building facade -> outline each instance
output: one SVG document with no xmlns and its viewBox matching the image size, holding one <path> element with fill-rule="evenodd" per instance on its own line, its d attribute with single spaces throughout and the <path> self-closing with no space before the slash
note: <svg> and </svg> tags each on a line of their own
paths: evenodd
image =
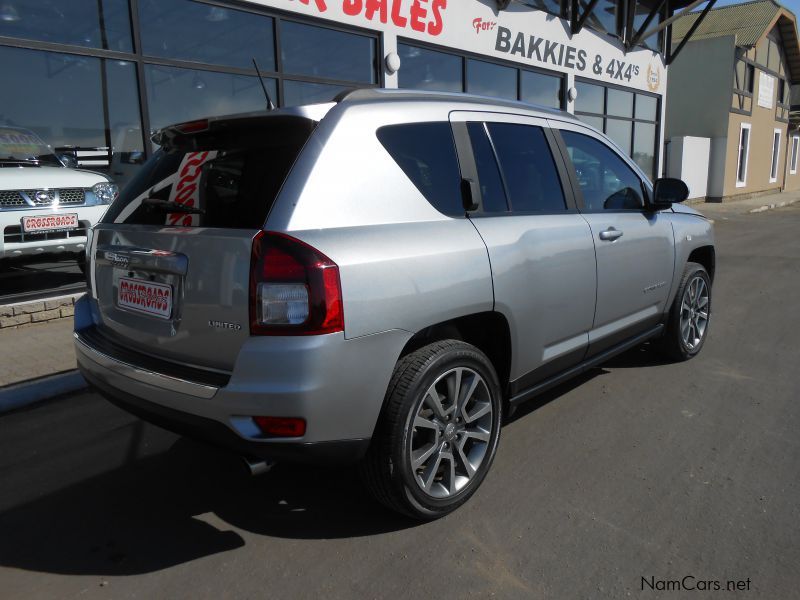
<svg viewBox="0 0 800 600">
<path fill-rule="evenodd" d="M 201 117 L 264 109 L 265 102 L 259 75 L 277 106 L 327 101 L 348 88 L 377 86 L 465 92 L 526 101 L 567 110 L 604 131 L 653 178 L 660 173 L 670 28 L 652 32 L 682 4 L 662 1 L 596 0 L 586 3 L 569 0 L 185 0 L 1 0 L 0 5 L 0 57 L 4 82 L 0 89 L 0 125 L 26 128 L 60 151 L 74 153 L 82 166 L 107 172 L 121 184 L 128 180 L 154 150 L 149 134 L 165 125 Z"/>
<path fill-rule="evenodd" d="M 765 0 L 711 10 L 671 67 L 665 131 L 667 142 L 687 136 L 710 138 L 709 170 L 706 196 L 711 202 L 790 189 L 800 189 L 800 175 L 798 171 L 798 130 L 790 120 L 791 85 L 800 82 L 800 52 L 795 15 L 771 0 Z M 672 36 L 678 39 L 689 30 L 696 15 L 690 15 L 677 20 Z"/>
</svg>

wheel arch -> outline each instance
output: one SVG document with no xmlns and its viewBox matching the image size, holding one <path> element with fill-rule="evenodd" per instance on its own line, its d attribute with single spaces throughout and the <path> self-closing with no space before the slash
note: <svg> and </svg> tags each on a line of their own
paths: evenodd
<svg viewBox="0 0 800 600">
<path fill-rule="evenodd" d="M 707 271 L 713 284 L 715 273 L 715 248 L 711 245 L 706 245 L 694 249 L 689 255 L 687 261 L 701 264 Z"/>
<path fill-rule="evenodd" d="M 408 340 L 400 354 L 399 359 L 416 350 L 431 343 L 448 339 L 456 339 L 477 347 L 487 356 L 494 367 L 504 393 L 507 397 L 510 376 L 512 349 L 509 323 L 505 316 L 495 310 L 463 316 L 427 326 L 416 333 Z"/>
</svg>

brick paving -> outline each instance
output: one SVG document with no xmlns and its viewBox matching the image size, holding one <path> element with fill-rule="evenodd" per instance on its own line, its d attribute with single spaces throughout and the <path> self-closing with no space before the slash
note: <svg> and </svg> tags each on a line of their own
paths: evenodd
<svg viewBox="0 0 800 600">
<path fill-rule="evenodd" d="M 0 330 L 0 387 L 75 369 L 76 361 L 72 343 L 72 331 L 73 323 L 71 318 L 61 318 L 49 322 L 32 324 L 21 327 Z"/>
</svg>

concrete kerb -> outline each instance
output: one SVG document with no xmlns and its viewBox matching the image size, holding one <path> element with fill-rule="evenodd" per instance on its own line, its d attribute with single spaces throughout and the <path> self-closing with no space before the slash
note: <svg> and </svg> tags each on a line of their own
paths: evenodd
<svg viewBox="0 0 800 600">
<path fill-rule="evenodd" d="M 46 400 L 85 389 L 89 386 L 77 370 L 73 370 L 30 380 L 0 388 L 0 414 L 28 406 Z"/>
<path fill-rule="evenodd" d="M 794 204 L 800 201 L 800 197 L 788 200 L 774 203 L 766 204 L 748 211 L 750 213 L 758 213 L 763 212 L 774 209 L 780 208 Z"/>
</svg>

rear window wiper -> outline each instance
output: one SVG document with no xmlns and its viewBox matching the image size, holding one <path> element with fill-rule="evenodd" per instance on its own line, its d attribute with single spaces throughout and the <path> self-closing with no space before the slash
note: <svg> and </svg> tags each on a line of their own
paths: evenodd
<svg viewBox="0 0 800 600">
<path fill-rule="evenodd" d="M 155 198 L 144 198 L 141 203 L 142 205 L 163 210 L 169 212 L 189 214 L 195 214 L 204 215 L 206 211 L 204 209 L 196 207 L 191 207 L 177 202 Z"/>
</svg>

